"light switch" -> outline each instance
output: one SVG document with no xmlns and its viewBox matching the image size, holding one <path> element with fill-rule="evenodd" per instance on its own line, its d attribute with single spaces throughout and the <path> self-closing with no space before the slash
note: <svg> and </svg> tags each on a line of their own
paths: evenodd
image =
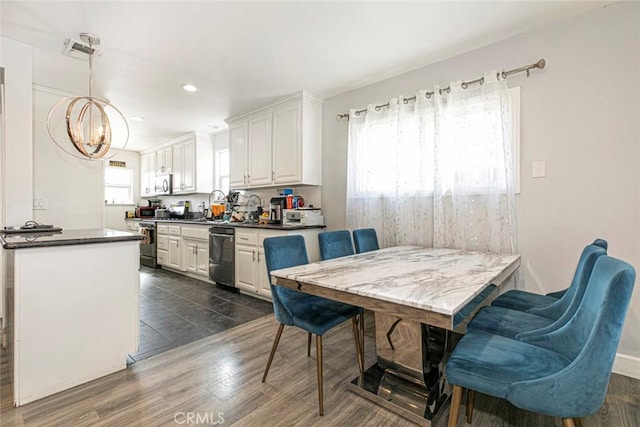
<svg viewBox="0 0 640 427">
<path fill-rule="evenodd" d="M 542 178 L 546 176 L 546 161 L 542 160 L 538 160 L 540 161 L 533 161 L 532 164 L 532 177 L 535 178 Z"/>
<path fill-rule="evenodd" d="M 47 199 L 43 198 L 34 198 L 33 201 L 33 210 L 46 210 L 47 208 L 48 202 L 47 204 Z"/>
</svg>

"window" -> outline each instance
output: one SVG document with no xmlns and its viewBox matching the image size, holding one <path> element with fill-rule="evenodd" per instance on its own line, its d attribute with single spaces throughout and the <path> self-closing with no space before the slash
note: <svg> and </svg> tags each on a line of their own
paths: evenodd
<svg viewBox="0 0 640 427">
<path fill-rule="evenodd" d="M 133 204 L 133 170 L 129 168 L 111 167 L 105 167 L 105 204 Z"/>
<path fill-rule="evenodd" d="M 229 149 L 215 151 L 215 187 L 220 190 L 227 194 L 229 190 L 229 184 L 230 180 L 229 173 L 230 168 Z"/>
</svg>

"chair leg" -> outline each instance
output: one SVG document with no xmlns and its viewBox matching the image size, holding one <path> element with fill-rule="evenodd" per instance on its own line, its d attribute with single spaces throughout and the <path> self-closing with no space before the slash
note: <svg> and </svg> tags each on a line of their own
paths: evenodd
<svg viewBox="0 0 640 427">
<path fill-rule="evenodd" d="M 576 423 L 575 423 L 573 418 L 564 418 L 563 420 L 562 418 L 563 427 L 576 427 Z"/>
<path fill-rule="evenodd" d="M 317 377 L 319 409 L 319 415 L 322 416 L 323 414 L 323 372 L 322 349 L 322 336 L 316 334 L 316 345 L 317 367 Z"/>
<path fill-rule="evenodd" d="M 359 368 L 359 372 L 362 373 L 364 370 L 364 363 L 362 355 L 362 347 L 360 341 L 358 326 L 355 316 L 352 320 L 352 326 L 357 360 Z"/>
<path fill-rule="evenodd" d="M 312 333 L 310 332 L 308 332 L 307 353 L 307 356 L 310 357 L 311 344 L 312 338 Z"/>
<path fill-rule="evenodd" d="M 576 427 L 582 427 L 581 419 L 579 418 L 574 418 L 574 422 Z"/>
<path fill-rule="evenodd" d="M 273 343 L 271 351 L 265 371 L 263 375 L 262 382 L 263 383 L 265 382 L 272 362 L 274 356 L 282 334 L 283 329 L 285 325 L 282 322 L 279 326 L 276 336 Z"/>
<path fill-rule="evenodd" d="M 448 427 L 456 427 L 457 425 L 463 390 L 461 386 L 454 385 L 452 392 L 452 398 L 450 408 L 450 412 L 449 416 Z"/>
<path fill-rule="evenodd" d="M 468 424 L 472 424 L 472 418 L 474 402 L 475 395 L 475 391 L 470 389 L 467 389 L 467 393 L 466 414 L 466 420 Z"/>
</svg>

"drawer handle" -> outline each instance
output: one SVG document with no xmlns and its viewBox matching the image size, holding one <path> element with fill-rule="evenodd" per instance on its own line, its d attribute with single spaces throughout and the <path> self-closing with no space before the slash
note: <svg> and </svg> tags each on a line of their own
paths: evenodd
<svg viewBox="0 0 640 427">
<path fill-rule="evenodd" d="M 246 241 L 250 239 L 244 237 L 240 237 L 240 240 L 245 240 Z"/>
</svg>

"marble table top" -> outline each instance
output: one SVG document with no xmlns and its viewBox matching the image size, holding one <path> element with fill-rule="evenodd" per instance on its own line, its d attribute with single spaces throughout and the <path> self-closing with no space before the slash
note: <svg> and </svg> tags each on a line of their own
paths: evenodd
<svg viewBox="0 0 640 427">
<path fill-rule="evenodd" d="M 364 296 L 452 316 L 490 284 L 499 285 L 520 266 L 520 256 L 512 254 L 499 254 L 465 251 L 453 249 L 438 249 L 418 247 L 392 247 L 371 252 L 272 271 L 271 275 L 276 285 L 279 277 L 299 282 L 328 288 L 343 292 Z"/>
</svg>

